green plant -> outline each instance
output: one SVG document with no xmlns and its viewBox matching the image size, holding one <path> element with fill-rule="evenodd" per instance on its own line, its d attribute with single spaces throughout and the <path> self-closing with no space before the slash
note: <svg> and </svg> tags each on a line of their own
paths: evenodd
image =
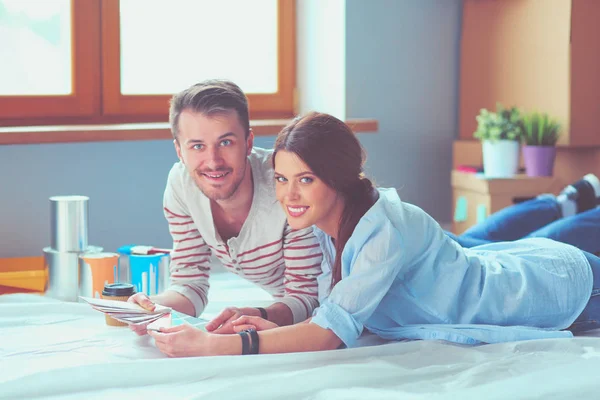
<svg viewBox="0 0 600 400">
<path fill-rule="evenodd" d="M 476 118 L 478 125 L 477 129 L 474 134 L 474 137 L 483 140 L 495 141 L 498 140 L 511 140 L 520 141 L 522 134 L 521 118 L 519 110 L 515 107 L 507 109 L 498 103 L 496 112 L 491 112 L 485 109 L 481 109 L 479 114 Z"/>
<path fill-rule="evenodd" d="M 558 122 L 547 115 L 535 112 L 526 114 L 522 117 L 522 124 L 523 140 L 527 146 L 554 146 L 558 140 L 560 135 L 560 126 Z"/>
</svg>

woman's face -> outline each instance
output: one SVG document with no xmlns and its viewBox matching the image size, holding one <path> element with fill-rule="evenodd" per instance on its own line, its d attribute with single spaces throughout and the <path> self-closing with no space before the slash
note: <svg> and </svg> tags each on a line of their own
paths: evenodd
<svg viewBox="0 0 600 400">
<path fill-rule="evenodd" d="M 294 229 L 301 229 L 315 225 L 332 237 L 337 236 L 337 228 L 343 207 L 343 202 L 337 192 L 328 186 L 312 172 L 308 166 L 294 153 L 283 151 L 278 151 L 275 156 L 275 166 L 276 196 L 287 215 L 289 225 Z"/>
</svg>

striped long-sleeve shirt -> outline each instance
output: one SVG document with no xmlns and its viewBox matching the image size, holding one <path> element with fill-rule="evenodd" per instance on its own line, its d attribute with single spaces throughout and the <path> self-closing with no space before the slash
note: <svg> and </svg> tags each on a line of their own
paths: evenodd
<svg viewBox="0 0 600 400">
<path fill-rule="evenodd" d="M 318 305 L 317 294 L 317 277 L 321 272 L 322 252 L 312 227 L 296 231 L 289 227 L 283 210 L 276 200 L 273 172 L 270 160 L 271 151 L 254 147 L 249 159 L 253 174 L 254 194 L 250 212 L 238 236 L 224 242 L 216 231 L 211 212 L 210 200 L 200 191 L 182 163 L 176 163 L 170 172 L 164 196 L 164 211 L 174 243 L 170 266 L 171 282 L 169 289 L 176 291 L 187 297 L 194 304 L 197 316 L 203 311 L 207 303 L 207 294 L 209 289 L 210 259 L 213 253 L 228 270 L 258 285 L 271 294 L 276 301 L 286 304 L 292 310 L 294 323 L 307 319 Z"/>
</svg>

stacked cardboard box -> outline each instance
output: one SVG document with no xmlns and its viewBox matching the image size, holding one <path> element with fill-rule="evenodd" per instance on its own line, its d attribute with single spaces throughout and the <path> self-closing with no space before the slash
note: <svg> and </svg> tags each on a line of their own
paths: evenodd
<svg viewBox="0 0 600 400">
<path fill-rule="evenodd" d="M 563 146 L 600 146 L 600 125 L 597 120 L 600 113 L 600 9 L 600 0 L 464 0 L 461 46 L 459 129 L 461 139 L 471 139 L 476 128 L 475 117 L 481 108 L 495 109 L 497 101 L 507 106 L 516 106 L 524 110 L 545 112 L 558 119 L 563 127 L 563 135 L 559 143 Z"/>
<path fill-rule="evenodd" d="M 511 179 L 486 179 L 480 174 L 467 173 L 452 171 L 453 202 L 454 206 L 453 232 L 459 234 L 475 224 L 483 221 L 488 215 L 513 204 L 523 201 L 541 194 L 550 192 L 554 181 L 553 177 L 542 177 L 534 178 L 523 175 L 518 175 Z"/>
</svg>

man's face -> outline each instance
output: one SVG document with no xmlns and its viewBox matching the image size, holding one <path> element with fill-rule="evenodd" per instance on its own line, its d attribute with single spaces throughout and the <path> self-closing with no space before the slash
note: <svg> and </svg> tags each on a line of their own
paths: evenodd
<svg viewBox="0 0 600 400">
<path fill-rule="evenodd" d="M 237 113 L 233 110 L 222 114 L 207 116 L 201 113 L 185 110 L 180 114 L 178 139 L 174 141 L 178 156 L 184 164 L 200 190 L 209 198 L 216 201 L 230 199 L 236 192 L 243 180 L 248 166 L 247 157 L 251 151 L 253 143 L 253 136 L 252 132 L 245 139 L 245 132 L 239 120 Z"/>
</svg>

